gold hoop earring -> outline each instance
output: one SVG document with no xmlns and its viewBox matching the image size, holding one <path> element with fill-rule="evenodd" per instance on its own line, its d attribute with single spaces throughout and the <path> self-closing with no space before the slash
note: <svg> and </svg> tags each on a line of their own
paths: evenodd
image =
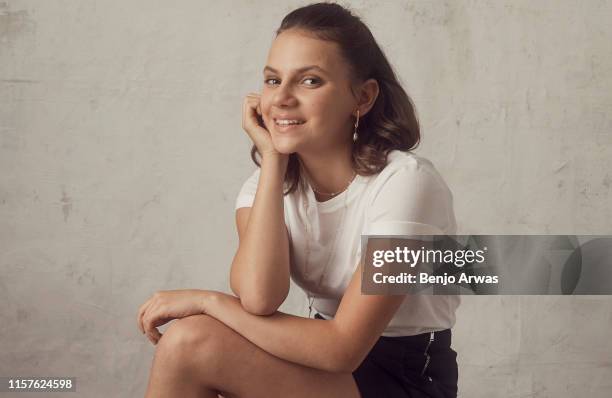
<svg viewBox="0 0 612 398">
<path fill-rule="evenodd" d="M 356 123 L 355 121 L 354 127 L 353 142 L 357 141 L 358 137 L 358 133 L 357 130 L 359 122 L 359 108 L 357 111 Z"/>
</svg>

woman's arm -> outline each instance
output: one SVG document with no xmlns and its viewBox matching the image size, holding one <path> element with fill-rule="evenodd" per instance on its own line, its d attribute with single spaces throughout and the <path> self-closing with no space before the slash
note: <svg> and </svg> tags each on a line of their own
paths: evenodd
<svg viewBox="0 0 612 398">
<path fill-rule="evenodd" d="M 361 295 L 361 273 L 358 267 L 343 297 L 334 319 L 328 321 L 299 317 L 279 312 L 265 317 L 253 315 L 244 310 L 235 297 L 217 292 L 209 292 L 203 296 L 203 312 L 219 320 L 253 343 L 269 353 L 285 360 L 315 368 L 333 372 L 352 372 L 358 367 L 371 349 L 401 304 L 405 296 L 385 296 Z"/>
<path fill-rule="evenodd" d="M 289 289 L 289 246 L 287 232 L 284 217 L 283 194 L 283 186 L 288 160 L 287 156 L 263 155 L 261 169 L 255 199 L 246 223 L 237 222 L 239 234 L 239 246 L 232 263 L 230 274 L 230 285 L 232 289 L 240 298 L 241 303 L 246 310 L 257 315 L 267 315 L 275 312 L 287 296 Z"/>
</svg>

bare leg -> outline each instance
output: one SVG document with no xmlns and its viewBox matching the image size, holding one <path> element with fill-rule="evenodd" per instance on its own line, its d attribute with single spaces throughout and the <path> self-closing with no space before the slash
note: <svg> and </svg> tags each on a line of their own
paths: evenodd
<svg viewBox="0 0 612 398">
<path fill-rule="evenodd" d="M 146 397 L 171 397 L 175 396 L 188 397 L 216 398 L 218 393 L 227 398 L 259 398 L 289 397 L 296 398 L 307 397 L 360 398 L 359 393 L 351 373 L 332 373 L 296 364 L 276 357 L 261 349 L 219 321 L 207 315 L 195 315 L 173 321 L 158 343 Z"/>
<path fill-rule="evenodd" d="M 185 363 L 181 363 L 181 357 L 172 353 L 170 348 L 159 348 L 162 340 L 167 336 L 164 334 L 163 338 L 159 341 L 152 366 L 150 372 L 150 376 L 145 398 L 170 397 L 178 396 L 188 398 L 194 397 L 203 398 L 217 398 L 218 394 L 213 390 L 198 386 L 194 381 L 193 376 L 189 374 L 189 370 Z"/>
</svg>

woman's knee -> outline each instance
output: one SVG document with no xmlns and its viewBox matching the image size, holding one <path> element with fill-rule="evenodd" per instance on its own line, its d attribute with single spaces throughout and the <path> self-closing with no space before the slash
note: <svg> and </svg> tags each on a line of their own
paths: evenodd
<svg viewBox="0 0 612 398">
<path fill-rule="evenodd" d="M 188 317 L 175 320 L 171 323 L 159 341 L 157 346 L 157 350 L 162 351 L 164 356 L 169 357 L 185 365 L 193 364 L 201 368 L 204 363 L 215 368 L 222 356 L 223 348 L 223 340 L 228 331 L 227 327 L 219 321 L 207 315 L 193 315 Z"/>
</svg>

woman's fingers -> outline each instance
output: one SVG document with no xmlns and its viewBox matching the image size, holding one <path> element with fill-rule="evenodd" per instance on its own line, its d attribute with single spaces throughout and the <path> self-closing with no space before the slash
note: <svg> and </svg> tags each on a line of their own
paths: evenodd
<svg viewBox="0 0 612 398">
<path fill-rule="evenodd" d="M 157 328 L 172 319 L 167 317 L 164 312 L 161 305 L 156 303 L 147 308 L 145 313 L 143 317 L 143 326 L 146 334 L 149 339 L 153 344 L 157 344 L 162 335 Z"/>
<path fill-rule="evenodd" d="M 261 99 L 261 95 L 257 93 L 251 93 L 247 95 L 247 96 L 251 102 L 255 105 L 255 109 L 258 115 L 262 115 L 260 104 Z"/>
<path fill-rule="evenodd" d="M 155 345 L 163 335 L 157 328 L 176 318 L 188 316 L 199 312 L 198 304 L 196 305 L 191 292 L 178 290 L 176 291 L 165 291 L 157 292 L 150 297 L 138 310 L 137 325 L 143 334 Z"/>
<path fill-rule="evenodd" d="M 141 333 L 145 334 L 150 341 L 154 344 L 160 339 L 162 335 L 156 328 L 156 320 L 155 316 L 156 312 L 155 310 L 156 306 L 152 305 L 155 297 L 151 297 L 139 308 L 137 321 L 137 325 Z"/>
<path fill-rule="evenodd" d="M 255 115 L 261 113 L 259 105 L 259 100 L 257 97 L 253 97 L 247 96 L 245 99 L 243 109 L 243 128 L 249 129 L 255 126 L 259 126 L 260 127 L 257 119 Z M 253 108 L 254 112 L 250 110 Z"/>
<path fill-rule="evenodd" d="M 139 308 L 137 320 L 137 325 L 140 331 L 141 331 L 144 335 L 145 331 L 143 323 L 143 317 L 149 304 L 150 304 L 151 299 L 149 299 Z"/>
<path fill-rule="evenodd" d="M 148 339 L 153 343 L 155 343 L 154 339 L 155 333 L 152 329 L 155 329 L 151 326 L 156 307 L 157 306 L 153 304 L 148 306 L 143 314 L 141 323 L 144 332 Z"/>
</svg>

